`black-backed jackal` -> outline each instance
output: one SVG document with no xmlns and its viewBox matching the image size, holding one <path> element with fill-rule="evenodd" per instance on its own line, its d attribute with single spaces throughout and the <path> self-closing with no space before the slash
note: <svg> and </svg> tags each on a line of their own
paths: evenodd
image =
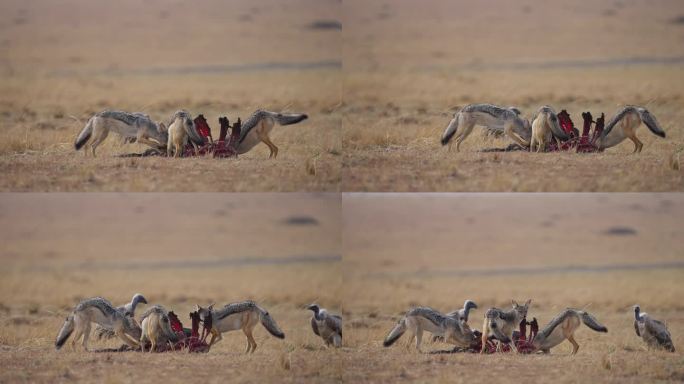
<svg viewBox="0 0 684 384">
<path fill-rule="evenodd" d="M 604 149 L 614 146 L 629 138 L 634 144 L 634 154 L 642 151 L 643 143 L 636 137 L 636 129 L 643 123 L 651 132 L 665 139 L 666 135 L 654 115 L 644 108 L 639 106 L 625 106 L 619 110 L 616 114 L 606 125 L 601 135 L 596 143 L 597 147 Z"/>
<path fill-rule="evenodd" d="M 183 110 L 179 110 L 174 113 L 173 117 L 168 129 L 167 156 L 182 157 L 186 144 L 190 141 L 197 152 L 197 145 L 204 145 L 204 139 L 197 133 L 195 124 L 189 112 Z"/>
<path fill-rule="evenodd" d="M 444 316 L 455 318 L 459 320 L 464 323 L 468 323 L 469 316 L 470 310 L 478 308 L 477 304 L 471 300 L 465 300 L 463 307 L 457 310 L 448 313 Z M 433 336 L 432 342 L 439 341 L 444 341 L 441 336 Z"/>
<path fill-rule="evenodd" d="M 472 131 L 475 126 L 484 126 L 490 130 L 502 132 L 518 144 L 524 147 L 529 145 L 531 133 L 531 128 L 528 121 L 520 117 L 520 112 L 517 108 L 511 107 L 502 107 L 489 104 L 472 104 L 464 107 L 456 113 L 445 130 L 441 138 L 442 145 L 449 145 L 449 151 L 451 148 L 451 139 L 456 136 L 456 150 L 460 151 L 460 145 Z"/>
<path fill-rule="evenodd" d="M 198 304 L 196 308 L 202 322 L 206 322 L 211 317 L 212 330 L 211 328 L 212 337 L 209 344 L 210 346 L 218 342 L 222 339 L 221 333 L 236 330 L 242 330 L 247 338 L 248 343 L 246 353 L 255 352 L 257 345 L 253 337 L 253 331 L 256 325 L 260 322 L 269 333 L 277 338 L 284 339 L 285 335 L 279 328 L 275 321 L 266 310 L 260 307 L 254 301 L 245 301 L 243 302 L 233 303 L 229 304 L 218 310 L 213 310 L 213 304 L 206 308 L 202 308 Z"/>
<path fill-rule="evenodd" d="M 516 301 L 512 300 L 512 309 L 505 311 L 498 308 L 491 308 L 485 313 L 482 334 L 482 348 L 481 353 L 485 353 L 487 342 L 490 336 L 494 336 L 502 343 L 509 343 L 512 341 L 513 331 L 518 329 L 520 322 L 526 318 L 531 299 L 528 299 L 524 305 L 519 305 Z M 511 343 L 512 348 L 516 347 Z"/>
<path fill-rule="evenodd" d="M 592 330 L 599 332 L 607 332 L 607 328 L 599 323 L 596 319 L 587 312 L 569 308 L 562 312 L 557 316 L 536 335 L 532 342 L 535 349 L 548 353 L 550 349 L 556 346 L 567 339 L 573 346 L 572 355 L 576 354 L 579 348 L 579 344 L 574 340 L 574 334 L 577 329 L 583 323 Z"/>
<path fill-rule="evenodd" d="M 148 145 L 156 149 L 162 149 L 166 147 L 168 138 L 166 127 L 151 120 L 149 116 L 139 112 L 131 113 L 120 111 L 115 111 L 107 110 L 96 114 L 90 118 L 75 140 L 74 146 L 76 150 L 86 147 L 85 154 L 87 155 L 89 146 L 94 158 L 96 148 L 105 140 L 110 132 L 114 132 L 120 135 L 125 139 L 134 139 L 139 143 Z"/>
<path fill-rule="evenodd" d="M 307 114 L 285 113 L 280 113 L 261 110 L 257 110 L 241 125 L 240 137 L 236 149 L 239 155 L 245 153 L 261 142 L 265 144 L 269 147 L 270 153 L 269 158 L 276 158 L 278 153 L 278 148 L 271 141 L 269 135 L 277 122 L 280 125 L 289 125 L 298 123 L 308 118 Z"/>
<path fill-rule="evenodd" d="M 99 297 L 82 300 L 67 317 L 59 333 L 55 342 L 56 349 L 59 350 L 73 333 L 72 348 L 74 349 L 77 342 L 82 338 L 82 344 L 85 350 L 88 351 L 88 342 L 92 323 L 96 323 L 106 328 L 112 329 L 116 335 L 120 338 L 128 345 L 137 349 L 141 331 L 139 326 L 131 316 L 127 316 L 117 311 L 110 302 Z"/>
<path fill-rule="evenodd" d="M 560 140 L 568 140 L 569 137 L 560 126 L 560 123 L 556 113 L 552 107 L 548 106 L 541 106 L 538 110 L 533 118 L 532 125 L 532 131 L 529 151 L 544 152 L 547 144 L 553 139 L 555 139 L 560 147 Z"/>
<path fill-rule="evenodd" d="M 135 293 L 130 302 L 123 305 L 115 308 L 119 312 L 126 316 L 135 317 L 135 313 L 137 306 L 141 303 L 146 304 L 148 303 L 145 297 L 139 293 Z M 95 330 L 95 334 L 98 339 L 109 339 L 115 336 L 113 330 L 105 328 L 99 325 L 96 325 Z"/>
<path fill-rule="evenodd" d="M 147 309 L 141 316 L 141 328 L 140 345 L 141 351 L 145 351 L 146 342 L 149 341 L 151 345 L 149 353 L 156 351 L 157 346 L 171 342 L 173 343 L 178 341 L 178 338 L 171 328 L 170 322 L 167 310 L 161 306 L 156 305 Z"/>
<path fill-rule="evenodd" d="M 383 343 L 384 347 L 389 347 L 401 337 L 405 332 L 409 332 L 410 336 L 405 347 L 409 348 L 414 338 L 416 339 L 416 349 L 422 353 L 421 347 L 423 332 L 426 331 L 443 338 L 448 343 L 463 347 L 469 347 L 475 339 L 474 335 L 468 324 L 454 317 L 448 317 L 433 309 L 426 307 L 418 307 L 410 310 L 404 316 L 390 332 L 385 339 Z"/>
</svg>

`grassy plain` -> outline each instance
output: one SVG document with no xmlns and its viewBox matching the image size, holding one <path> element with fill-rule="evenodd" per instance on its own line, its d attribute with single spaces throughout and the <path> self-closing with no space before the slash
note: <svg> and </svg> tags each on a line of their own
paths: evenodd
<svg viewBox="0 0 684 384">
<path fill-rule="evenodd" d="M 341 175 L 341 143 L 339 106 L 341 101 L 341 30 L 322 27 L 338 19 L 339 3 L 332 1 L 243 1 L 237 2 L 209 1 L 175 4 L 164 1 L 101 3 L 78 0 L 57 3 L 6 1 L 0 5 L 0 143 L 1 191 L 337 191 Z M 143 151 L 146 147 L 136 144 L 125 145 L 113 134 L 105 141 L 97 159 L 87 158 L 73 150 L 73 141 L 91 115 L 105 109 L 143 111 L 160 122 L 182 107 L 195 115 L 204 114 L 217 137 L 219 116 L 245 119 L 257 108 L 308 113 L 310 119 L 299 125 L 275 128 L 271 138 L 280 149 L 278 160 L 268 161 L 268 148 L 260 146 L 236 160 L 205 158 L 168 159 L 162 158 L 127 159 L 116 155 Z"/>
<path fill-rule="evenodd" d="M 402 1 L 349 1 L 344 3 L 344 30 L 343 191 L 681 191 L 684 187 L 682 170 L 671 167 L 670 159 L 684 147 L 681 106 L 684 95 L 684 31 L 682 3 L 675 1 L 584 1 L 569 3 L 561 1 L 531 1 L 515 2 L 491 0 L 477 2 L 436 0 L 424 2 Z M 633 144 L 627 141 L 600 154 L 550 153 L 482 153 L 482 149 L 506 147 L 510 140 L 486 136 L 478 127 L 461 146 L 461 153 L 449 152 L 438 142 L 454 112 L 471 102 L 518 106 L 528 119 L 541 105 L 549 104 L 557 110 L 567 109 L 577 126 L 581 126 L 581 112 L 591 111 L 595 117 L 604 112 L 609 120 L 620 106 L 628 104 L 644 105 L 655 114 L 669 136 L 664 141 L 642 127 L 637 131 L 646 148 L 640 155 L 632 155 Z"/>
<path fill-rule="evenodd" d="M 0 203 L 0 226 L 3 230 L 0 253 L 3 265 L 0 280 L 0 382 L 200 382 L 336 382 L 342 378 L 342 366 L 333 363 L 338 356 L 349 351 L 328 351 L 312 332 L 309 324 L 310 312 L 303 307 L 316 301 L 336 312 L 341 308 L 340 237 L 339 195 L 293 195 L 159 194 L 131 195 L 73 194 L 27 195 L 7 195 Z M 253 355 L 245 356 L 246 339 L 241 333 L 231 332 L 207 354 L 168 353 L 142 355 L 138 352 L 102 353 L 72 351 L 69 344 L 59 352 L 54 350 L 54 339 L 69 311 L 84 297 L 102 296 L 121 306 L 136 292 L 144 293 L 150 304 L 161 304 L 177 313 L 185 325 L 189 324 L 188 313 L 198 304 L 216 303 L 220 306 L 230 302 L 252 299 L 267 309 L 287 336 L 284 340 L 275 339 L 259 325 L 254 332 L 259 347 Z M 90 348 L 119 347 L 119 341 L 98 342 L 91 339 Z M 175 209 L 158 209 L 171 204 Z"/>
<path fill-rule="evenodd" d="M 344 313 L 346 321 L 346 345 L 356 351 L 347 364 L 355 368 L 344 371 L 345 379 L 352 381 L 440 383 L 444 382 L 557 383 L 596 382 L 623 383 L 652 382 L 678 382 L 684 379 L 684 360 L 680 351 L 673 353 L 648 351 L 634 332 L 632 306 L 638 303 L 652 315 L 667 322 L 676 346 L 684 342 L 684 309 L 679 298 L 684 292 L 682 246 L 677 240 L 683 233 L 677 219 L 684 207 L 681 197 L 675 194 L 654 195 L 480 194 L 436 195 L 358 194 L 344 200 Z M 581 349 L 576 356 L 570 356 L 571 346 L 566 342 L 551 350 L 551 355 L 421 354 L 405 347 L 406 335 L 391 347 L 383 348 L 382 341 L 405 312 L 413 306 L 430 306 L 445 313 L 461 307 L 466 299 L 473 299 L 479 306 L 470 316 L 470 327 L 481 330 L 483 313 L 490 307 L 508 307 L 512 298 L 521 301 L 532 298 L 529 318 L 536 317 L 542 327 L 566 307 L 585 308 L 609 328 L 607 334 L 596 333 L 583 326 L 575 334 Z M 450 345 L 423 341 L 425 351 L 448 350 Z"/>
</svg>

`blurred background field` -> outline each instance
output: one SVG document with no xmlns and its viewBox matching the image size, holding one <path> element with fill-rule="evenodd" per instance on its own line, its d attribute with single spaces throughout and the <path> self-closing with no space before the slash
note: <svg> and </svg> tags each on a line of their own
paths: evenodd
<svg viewBox="0 0 684 384">
<path fill-rule="evenodd" d="M 674 0 L 538 1 L 517 1 L 489 0 L 473 2 L 461 1 L 351 1 L 344 2 L 344 31 L 343 189 L 353 191 L 679 191 L 684 189 L 682 170 L 671 168 L 670 160 L 674 153 L 684 147 L 681 106 L 684 95 L 684 4 Z M 579 155 L 572 153 L 480 153 L 481 149 L 506 147 L 510 141 L 485 135 L 477 128 L 461 147 L 461 153 L 449 152 L 438 142 L 453 113 L 469 103 L 484 103 L 519 106 L 528 119 L 544 103 L 558 110 L 567 109 L 577 126 L 581 126 L 581 112 L 591 111 L 596 118 L 604 112 L 609 120 L 620 107 L 627 104 L 645 105 L 656 116 L 668 135 L 665 141 L 653 135 L 644 127 L 638 129 L 638 136 L 645 144 L 643 154 L 632 156 L 633 145 L 627 141 L 600 154 Z"/>
<path fill-rule="evenodd" d="M 684 249 L 680 241 L 682 230 L 679 219 L 684 208 L 684 202 L 679 194 L 523 194 L 349 194 L 343 202 L 344 248 L 344 291 L 343 302 L 348 346 L 358 351 L 349 363 L 356 369 L 345 371 L 345 379 L 391 382 L 499 382 L 503 383 L 648 382 L 678 382 L 684 379 L 684 362 L 679 345 L 684 343 L 684 308 L 680 299 L 684 291 Z M 583 326 L 575 334 L 581 349 L 576 356 L 570 357 L 571 345 L 566 342 L 551 350 L 551 355 L 526 355 L 418 354 L 413 346 L 406 351 L 406 336 L 389 348 L 382 347 L 382 341 L 406 310 L 415 306 L 429 306 L 445 313 L 461 307 L 466 299 L 473 299 L 480 307 L 470 314 L 470 328 L 482 330 L 483 313 L 490 307 L 508 308 L 512 299 L 521 302 L 532 298 L 528 319 L 536 317 L 542 327 L 566 307 L 585 308 L 609 328 L 608 334 L 596 333 Z M 638 303 L 651 315 L 667 323 L 678 350 L 675 354 L 648 350 L 634 332 L 632 306 Z M 449 350 L 448 344 L 424 342 L 424 351 Z"/>
<path fill-rule="evenodd" d="M 321 340 L 312 333 L 306 306 L 315 301 L 337 313 L 342 308 L 339 293 L 341 287 L 340 196 L 332 194 L 306 195 L 256 194 L 96 194 L 11 194 L 0 200 L 0 257 L 4 266 L 0 272 L 0 382 L 51 382 L 79 381 L 120 382 L 218 381 L 253 382 L 257 379 L 278 382 L 323 382 L 340 381 L 343 367 L 332 363 L 343 351 L 326 351 Z M 160 304 L 176 312 L 185 324 L 189 325 L 188 313 L 198 304 L 221 306 L 230 302 L 252 299 L 267 309 L 287 336 L 282 341 L 272 337 L 259 325 L 254 334 L 259 347 L 253 355 L 244 355 L 246 340 L 241 332 L 231 332 L 207 354 L 169 353 L 143 356 L 137 352 L 103 353 L 71 352 L 70 345 L 58 352 L 54 350 L 54 339 L 66 316 L 81 299 L 101 295 L 119 306 L 128 301 L 135 292 L 143 293 L 150 305 Z M 119 341 L 98 342 L 91 339 L 90 348 L 119 347 Z"/>
<path fill-rule="evenodd" d="M 26 2 L 8 0 L 0 4 L 0 165 L 4 171 L 0 181 L 1 190 L 35 191 L 336 191 L 340 180 L 341 137 L 340 132 L 341 72 L 339 8 L 338 1 L 211 1 L 190 2 L 148 1 L 94 2 L 78 0 L 57 3 L 48 1 Z M 260 147 L 234 161 L 198 158 L 175 160 L 152 158 L 130 160 L 115 157 L 119 154 L 144 151 L 144 145 L 123 145 L 115 134 L 106 139 L 96 161 L 73 151 L 73 141 L 89 117 L 105 108 L 147 112 L 154 120 L 163 120 L 182 107 L 195 115 L 203 113 L 218 137 L 218 117 L 226 114 L 233 123 L 239 116 L 244 121 L 256 108 L 307 113 L 311 119 L 300 125 L 276 128 L 271 138 L 280 148 L 278 161 L 266 161 L 268 150 Z"/>
</svg>

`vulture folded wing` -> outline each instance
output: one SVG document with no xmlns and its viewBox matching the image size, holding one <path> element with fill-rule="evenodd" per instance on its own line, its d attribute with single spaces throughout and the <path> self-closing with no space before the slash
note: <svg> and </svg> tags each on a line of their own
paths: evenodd
<svg viewBox="0 0 684 384">
<path fill-rule="evenodd" d="M 447 317 L 458 318 L 460 315 L 460 310 L 457 310 L 450 312 L 444 315 Z"/>
<path fill-rule="evenodd" d="M 325 322 L 326 326 L 341 336 L 342 334 L 342 318 L 339 316 L 327 316 L 325 320 Z"/>
<path fill-rule="evenodd" d="M 313 332 L 318 336 L 320 336 L 320 335 L 316 321 L 314 317 L 312 316 L 311 320 L 311 324 Z"/>
<path fill-rule="evenodd" d="M 645 322 L 645 328 L 648 332 L 654 336 L 659 345 L 667 346 L 672 344 L 671 336 L 665 325 L 661 322 L 657 320 L 651 320 Z"/>
</svg>

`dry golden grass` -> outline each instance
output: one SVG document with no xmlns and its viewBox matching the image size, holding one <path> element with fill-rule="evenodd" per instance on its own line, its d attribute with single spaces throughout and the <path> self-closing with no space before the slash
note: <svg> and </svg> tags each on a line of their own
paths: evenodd
<svg viewBox="0 0 684 384">
<path fill-rule="evenodd" d="M 303 307 L 315 300 L 335 311 L 341 309 L 340 290 L 339 196 L 333 195 L 228 195 L 224 194 L 46 195 L 19 195 L 5 196 L 1 204 L 0 228 L 5 232 L 0 253 L 3 265 L 0 277 L 0 382 L 174 382 L 181 381 L 224 382 L 336 382 L 342 377 L 342 366 L 330 363 L 348 351 L 328 351 L 311 331 L 309 324 L 310 312 Z M 134 292 L 142 292 L 151 304 L 161 304 L 179 314 L 181 320 L 189 324 L 188 314 L 197 303 L 222 305 L 234 301 L 253 299 L 269 310 L 286 335 L 284 340 L 275 339 L 259 326 L 254 333 L 259 348 L 252 356 L 243 355 L 247 339 L 236 333 L 230 333 L 207 354 L 193 355 L 174 353 L 143 355 L 137 352 L 115 353 L 87 353 L 78 348 L 74 353 L 68 345 L 60 351 L 54 351 L 54 339 L 68 312 L 83 298 L 101 295 L 118 305 L 128 301 Z M 91 339 L 91 348 L 119 347 L 120 341 L 95 342 Z M 300 225 L 287 224 L 294 217 L 307 217 L 319 224 Z M 78 207 L 84 210 L 77 215 L 67 215 Z M 314 257 L 311 261 L 302 261 L 298 256 Z M 175 209 L 161 210 L 160 206 L 171 206 Z M 326 255 L 338 257 L 314 259 Z"/>
<path fill-rule="evenodd" d="M 389 3 L 357 1 L 345 2 L 344 73 L 343 148 L 343 191 L 679 191 L 684 189 L 683 173 L 669 165 L 671 155 L 684 143 L 681 126 L 684 77 L 681 61 L 684 51 L 678 42 L 684 35 L 684 27 L 671 21 L 678 14 L 684 14 L 682 3 L 672 1 L 616 3 L 611 1 L 566 4 L 560 1 L 519 3 L 506 1 L 456 2 L 438 0 L 418 3 L 405 1 Z M 477 128 L 461 147 L 461 153 L 448 152 L 438 142 L 453 113 L 466 104 L 483 102 L 519 106 L 528 118 L 543 103 L 569 111 L 576 124 L 581 126 L 580 113 L 589 110 L 596 116 L 604 112 L 609 119 L 622 104 L 646 105 L 657 117 L 669 136 L 663 141 L 642 127 L 637 134 L 645 144 L 643 154 L 631 156 L 632 144 L 626 142 L 601 154 L 581 155 L 574 154 L 480 153 L 481 149 L 507 146 L 511 141 L 484 137 Z M 653 59 L 653 63 L 636 64 L 633 58 Z M 675 58 L 675 62 L 665 63 L 666 58 Z"/>
<path fill-rule="evenodd" d="M 122 382 L 139 381 L 154 382 L 203 380 L 214 382 L 228 378 L 236 382 L 252 382 L 257 379 L 269 382 L 328 382 L 338 380 L 342 375 L 342 367 L 331 363 L 338 353 L 324 350 L 322 342 L 311 332 L 308 321 L 311 313 L 304 306 L 314 301 L 324 302 L 333 309 L 340 306 L 337 290 L 341 281 L 337 272 L 339 262 L 295 265 L 195 268 L 188 269 L 107 271 L 102 269 L 80 271 L 65 267 L 42 270 L 26 266 L 27 272 L 2 272 L 2 330 L 0 334 L 2 371 L 0 381 L 52 382 L 59 381 L 99 381 Z M 69 343 L 60 351 L 54 351 L 54 339 L 66 315 L 80 299 L 101 294 L 119 305 L 127 301 L 137 291 L 144 293 L 150 303 L 161 304 L 177 313 L 186 326 L 190 323 L 187 315 L 197 303 L 207 305 L 212 301 L 219 305 L 251 298 L 267 309 L 287 336 L 283 341 L 273 338 L 259 325 L 255 332 L 258 349 L 253 355 L 245 356 L 246 338 L 240 333 L 230 333 L 206 355 L 189 355 L 185 353 L 170 353 L 143 356 L 138 352 L 114 353 L 87 353 L 79 347 L 73 352 Z M 91 339 L 90 348 L 119 347 L 121 341 L 99 342 Z M 278 362 L 284 356 L 290 360 L 290 367 L 286 368 Z"/>
<path fill-rule="evenodd" d="M 341 99 L 340 31 L 309 28 L 312 22 L 337 19 L 337 2 L 298 1 L 286 4 L 277 1 L 243 2 L 208 1 L 194 4 L 145 3 L 132 1 L 95 5 L 79 0 L 57 6 L 47 1 L 27 7 L 23 2 L 3 2 L 0 23 L 4 43 L 0 72 L 0 166 L 4 171 L 0 181 L 0 190 L 11 191 L 338 191 L 341 171 L 341 145 L 339 104 Z M 245 119 L 257 108 L 308 113 L 310 119 L 299 125 L 275 128 L 271 138 L 280 149 L 278 160 L 268 161 L 268 149 L 259 147 L 236 160 L 203 158 L 173 160 L 157 158 L 132 160 L 115 157 L 121 153 L 142 152 L 146 146 L 122 144 L 115 134 L 106 140 L 96 161 L 73 151 L 73 141 L 91 115 L 106 108 L 146 112 L 159 121 L 181 108 L 188 109 L 193 115 L 204 114 L 217 137 L 219 116 Z M 311 162 L 316 163 L 316 172 L 309 171 Z"/>
<path fill-rule="evenodd" d="M 632 305 L 639 302 L 651 314 L 667 322 L 677 346 L 684 343 L 684 308 L 679 297 L 684 294 L 681 244 L 675 240 L 683 235 L 676 220 L 684 206 L 681 196 L 673 194 L 655 196 L 614 194 L 490 195 L 451 194 L 443 195 L 351 194 L 344 199 L 344 280 L 343 303 L 346 328 L 345 344 L 357 352 L 346 362 L 355 369 L 344 370 L 344 379 L 350 381 L 395 382 L 498 382 L 502 383 L 589 382 L 677 382 L 684 379 L 684 361 L 680 350 L 674 354 L 647 350 L 634 333 Z M 446 312 L 460 307 L 465 299 L 472 299 L 481 306 L 471 315 L 471 327 L 481 329 L 483 311 L 492 306 L 508 306 L 511 299 L 523 300 L 529 298 L 533 300 L 529 315 L 538 319 L 542 326 L 565 307 L 586 308 L 610 329 L 607 334 L 595 333 L 585 327 L 579 328 L 576 338 L 581 347 L 577 356 L 569 356 L 570 347 L 567 342 L 553 349 L 550 355 L 522 355 L 422 354 L 404 348 L 406 336 L 389 348 L 382 347 L 382 341 L 404 312 L 412 306 L 425 305 Z M 604 232 L 616 226 L 634 229 L 635 235 L 609 235 Z M 447 350 L 450 346 L 426 341 L 425 350 Z M 643 264 L 674 263 L 675 267 L 645 268 Z M 612 266 L 617 269 L 599 270 L 598 266 Z M 586 267 L 590 270 L 573 270 L 572 267 Z M 636 270 L 619 269 L 638 266 Z"/>
</svg>

